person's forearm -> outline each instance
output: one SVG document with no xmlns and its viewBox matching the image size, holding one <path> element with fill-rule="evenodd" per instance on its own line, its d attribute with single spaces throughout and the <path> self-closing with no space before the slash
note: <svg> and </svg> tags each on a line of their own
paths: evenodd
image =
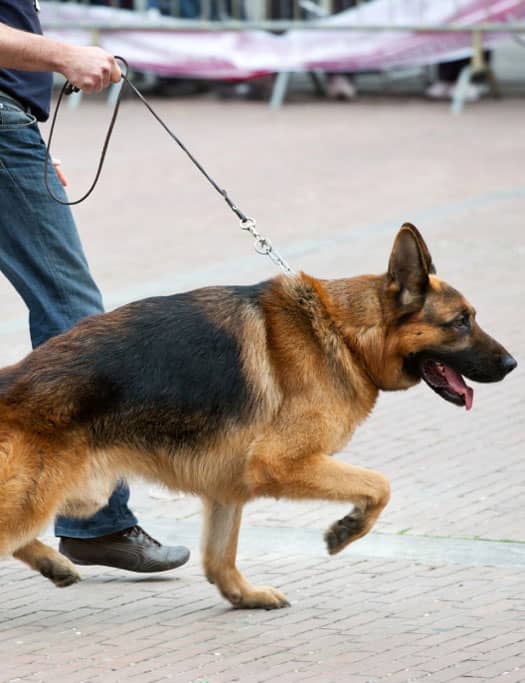
<svg viewBox="0 0 525 683">
<path fill-rule="evenodd" d="M 121 77 L 120 69 L 114 57 L 99 47 L 90 46 L 86 47 L 76 46 L 42 36 L 14 29 L 0 22 L 0 67 L 29 71 L 49 71 L 60 72 L 75 86 L 87 92 L 99 91 L 113 82 L 117 83 Z"/>
<path fill-rule="evenodd" d="M 0 23 L 0 67 L 31 71 L 50 71 L 63 72 L 71 47 L 65 43 L 42 36 L 15 29 Z"/>
</svg>

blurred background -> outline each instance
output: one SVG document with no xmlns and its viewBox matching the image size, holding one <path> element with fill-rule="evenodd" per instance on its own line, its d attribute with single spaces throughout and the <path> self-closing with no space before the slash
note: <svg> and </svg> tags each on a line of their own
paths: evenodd
<svg viewBox="0 0 525 683">
<path fill-rule="evenodd" d="M 484 96 L 523 92 L 525 77 L 523 69 L 525 2 L 518 0 L 80 0 L 76 2 L 42 2 L 42 22 L 48 33 L 83 44 L 97 44 L 124 56 L 148 89 L 169 95 L 212 92 L 219 96 L 268 100 L 273 107 L 279 107 L 293 91 L 301 91 L 344 101 L 375 92 L 419 93 L 429 98 L 454 100 L 454 111 Z"/>
</svg>

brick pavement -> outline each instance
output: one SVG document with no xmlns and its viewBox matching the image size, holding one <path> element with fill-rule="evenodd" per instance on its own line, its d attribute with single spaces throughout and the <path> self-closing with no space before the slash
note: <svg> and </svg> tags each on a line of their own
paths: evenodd
<svg viewBox="0 0 525 683">
<path fill-rule="evenodd" d="M 272 582 L 286 590 L 293 608 L 275 612 L 233 611 L 220 601 L 214 588 L 204 582 L 196 561 L 178 572 L 175 578 L 125 578 L 115 570 L 83 569 L 84 582 L 58 594 L 51 585 L 32 577 L 10 560 L 1 567 L 3 591 L 0 654 L 2 681 L 158 681 L 162 680 L 223 682 L 236 681 L 401 681 L 524 681 L 523 652 L 524 644 L 522 570 L 440 564 L 427 565 L 399 560 L 352 559 L 351 555 L 329 560 L 320 555 L 288 554 L 284 556 L 264 553 L 248 556 L 241 554 L 240 563 L 249 577 L 258 582 Z"/>
<path fill-rule="evenodd" d="M 520 367 L 502 385 L 477 385 L 474 408 L 469 414 L 444 403 L 423 387 L 404 394 L 383 396 L 375 412 L 340 458 L 384 471 L 391 478 L 393 497 L 377 526 L 372 545 L 356 546 L 331 559 L 323 555 L 322 530 L 346 509 L 335 504 L 259 501 L 247 507 L 241 540 L 240 565 L 253 582 L 272 583 L 287 593 L 293 608 L 272 613 L 232 611 L 203 580 L 199 564 L 197 526 L 199 502 L 187 496 L 169 501 L 151 497 L 147 485 L 134 486 L 133 501 L 147 527 L 167 539 L 182 538 L 192 546 L 193 560 L 170 577 L 126 576 L 110 569 L 84 568 L 84 582 L 61 592 L 10 559 L 1 562 L 0 681 L 174 681 L 202 683 L 277 681 L 368 682 L 450 681 L 525 682 L 523 570 L 525 467 L 523 456 L 523 371 Z M 522 293 L 525 251 L 523 235 L 525 137 L 522 133 L 523 101 L 485 102 L 452 119 L 445 105 L 379 98 L 350 105 L 293 104 L 275 115 L 259 104 L 221 104 L 204 100 L 159 101 L 159 105 L 193 149 L 296 266 L 323 277 L 384 270 L 394 232 L 403 220 L 415 221 L 429 242 L 439 272 L 471 298 L 482 322 L 520 359 L 524 352 Z M 251 253 L 251 246 L 214 195 L 134 103 L 125 105 L 101 185 L 92 201 L 77 211 L 86 249 L 109 306 L 142 296 L 220 282 L 250 282 L 274 274 L 273 268 Z M 66 112 L 60 133 L 73 196 L 88 183 L 106 109 L 94 101 L 73 116 Z M 0 282 L 3 310 L 0 342 L 3 364 L 17 360 L 28 347 L 24 310 L 6 282 Z M 64 144 L 78 129 L 83 132 L 73 148 Z M 413 554 L 418 542 L 428 542 L 428 553 Z M 382 557 L 383 546 L 396 549 Z M 502 542 L 489 547 L 484 538 Z"/>
</svg>

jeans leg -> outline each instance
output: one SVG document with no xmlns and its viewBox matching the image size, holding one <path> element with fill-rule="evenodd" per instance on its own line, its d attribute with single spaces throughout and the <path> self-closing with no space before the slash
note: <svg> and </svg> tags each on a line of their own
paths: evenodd
<svg viewBox="0 0 525 683">
<path fill-rule="evenodd" d="M 77 519 L 58 516 L 55 522 L 55 535 L 60 537 L 83 538 L 93 538 L 118 532 L 133 526 L 138 522 L 128 506 L 129 488 L 123 481 L 117 487 L 110 497 L 107 505 L 90 518 L 86 519 Z"/>
<path fill-rule="evenodd" d="M 0 96 L 1 112 L 9 112 L 0 116 L 0 268 L 22 297 L 28 308 L 32 343 L 34 347 L 42 343 L 52 336 L 68 329 L 83 317 L 102 312 L 103 306 L 101 295 L 91 276 L 70 209 L 57 203 L 48 196 L 44 183 L 43 172 L 46 149 L 37 126 L 31 123 L 29 115 L 19 109 L 17 114 L 9 100 Z M 127 506 L 130 491 L 123 483 L 113 493 L 107 505 L 88 520 L 57 518 L 56 534 L 86 539 L 115 532 L 137 524 L 137 520 Z M 49 174 L 50 187 L 56 196 L 65 197 L 65 193 L 52 167 Z"/>
</svg>

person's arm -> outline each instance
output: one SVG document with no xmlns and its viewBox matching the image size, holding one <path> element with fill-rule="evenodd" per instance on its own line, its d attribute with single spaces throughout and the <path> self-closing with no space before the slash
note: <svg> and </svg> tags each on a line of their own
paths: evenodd
<svg viewBox="0 0 525 683">
<path fill-rule="evenodd" d="M 75 46 L 40 35 L 14 29 L 0 22 L 0 67 L 30 71 L 50 71 L 62 73 L 73 85 L 86 92 L 98 92 L 113 82 L 118 82 L 121 77 L 121 71 L 113 56 L 99 47 L 83 47 Z"/>
</svg>

